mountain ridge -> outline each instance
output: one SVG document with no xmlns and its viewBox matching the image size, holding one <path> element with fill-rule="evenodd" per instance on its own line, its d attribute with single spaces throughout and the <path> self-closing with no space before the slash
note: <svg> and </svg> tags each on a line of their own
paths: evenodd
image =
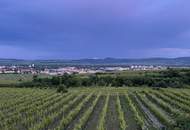
<svg viewBox="0 0 190 130">
<path fill-rule="evenodd" d="M 0 65 L 20 65 L 37 64 L 44 65 L 49 64 L 62 65 L 66 64 L 67 66 L 68 64 L 75 65 L 130 65 L 134 64 L 145 65 L 163 65 L 186 66 L 190 66 L 190 57 L 186 57 L 168 58 L 163 58 L 159 57 L 151 58 L 115 58 L 107 57 L 109 58 L 97 59 L 86 58 L 82 59 L 53 59 L 35 60 L 16 59 L 12 59 L 0 58 Z"/>
</svg>

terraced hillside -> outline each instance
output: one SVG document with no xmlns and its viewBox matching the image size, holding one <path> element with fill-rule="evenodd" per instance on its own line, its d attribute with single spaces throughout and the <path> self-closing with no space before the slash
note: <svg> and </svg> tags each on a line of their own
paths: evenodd
<svg viewBox="0 0 190 130">
<path fill-rule="evenodd" d="M 54 90 L 47 89 L 45 90 L 38 89 L 14 88 L 0 88 L 0 129 L 3 130 L 155 130 L 159 130 L 163 129 L 170 130 L 189 130 L 190 96 L 190 90 L 186 89 L 165 89 L 155 90 L 147 88 L 142 89 L 138 88 L 84 88 L 70 89 L 68 93 L 62 94 L 58 93 Z"/>
</svg>

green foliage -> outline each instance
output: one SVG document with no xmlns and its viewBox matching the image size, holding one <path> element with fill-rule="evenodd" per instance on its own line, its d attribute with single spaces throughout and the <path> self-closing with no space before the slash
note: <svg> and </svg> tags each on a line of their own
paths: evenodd
<svg viewBox="0 0 190 130">
<path fill-rule="evenodd" d="M 84 126 L 86 122 L 87 122 L 95 107 L 100 97 L 100 94 L 98 94 L 96 98 L 93 102 L 91 107 L 86 111 L 81 119 L 80 119 L 78 124 L 76 124 L 73 130 L 81 130 Z"/>
<path fill-rule="evenodd" d="M 153 87 L 160 88 L 160 87 L 163 88 L 169 87 L 166 85 L 168 85 L 167 82 L 166 82 L 162 80 L 163 81 L 158 81 L 153 84 Z"/>
<path fill-rule="evenodd" d="M 117 93 L 117 98 L 116 102 L 117 108 L 117 112 L 119 116 L 118 115 L 120 126 L 120 130 L 126 130 L 127 126 L 124 116 L 124 113 L 121 107 L 120 98 L 119 100 L 119 96 Z"/>
<path fill-rule="evenodd" d="M 37 86 L 44 87 L 59 87 L 60 84 L 64 84 L 67 88 L 72 87 L 78 87 L 82 86 L 86 87 L 97 86 L 106 86 L 111 87 L 109 86 L 117 87 L 121 87 L 125 86 L 132 87 L 138 86 L 137 87 L 141 86 L 145 86 L 157 88 L 165 88 L 169 87 L 178 88 L 182 88 L 186 86 L 190 85 L 190 71 L 188 70 L 168 69 L 169 70 L 159 71 L 153 71 L 147 72 L 149 71 L 143 72 L 144 71 L 138 72 L 129 71 L 126 75 L 125 72 L 121 73 L 113 73 L 97 74 L 83 75 L 73 74 L 71 75 L 65 74 L 62 76 L 55 76 L 51 78 L 41 78 L 37 76 L 33 76 L 33 82 L 27 82 L 19 84 L 18 86 L 25 87 L 25 86 L 32 87 L 39 87 Z"/>
<path fill-rule="evenodd" d="M 105 120 L 106 117 L 108 106 L 110 96 L 108 95 L 107 94 L 106 99 L 102 112 L 100 113 L 100 117 L 99 122 L 97 128 L 97 130 L 106 130 L 105 125 L 106 120 L 105 122 L 106 118 Z"/>
<path fill-rule="evenodd" d="M 180 71 L 176 69 L 169 68 L 165 71 L 163 71 L 163 76 L 166 77 L 172 78 L 175 77 L 180 77 L 180 72 L 179 74 Z"/>
<path fill-rule="evenodd" d="M 93 93 L 90 94 L 81 102 L 74 108 L 75 109 L 69 112 L 71 113 L 68 113 L 67 118 L 63 118 L 60 122 L 60 129 L 66 129 L 66 125 L 67 127 L 69 123 L 75 118 L 82 108 L 86 102 L 88 102 L 91 97 L 92 97 Z"/>
<path fill-rule="evenodd" d="M 69 91 L 65 88 L 67 87 L 63 84 L 62 84 L 58 86 L 57 91 L 57 92 L 62 93 L 67 93 Z"/>
<path fill-rule="evenodd" d="M 21 128 L 29 130 L 58 130 L 67 129 L 68 126 L 72 125 L 74 130 L 80 130 L 85 129 L 85 125 L 91 122 L 91 118 L 96 119 L 97 125 L 97 130 L 105 130 L 107 121 L 107 110 L 112 109 L 116 109 L 115 119 L 117 119 L 120 124 L 118 130 L 125 130 L 127 126 L 131 126 L 128 129 L 134 125 L 138 126 L 140 125 L 143 130 L 147 130 L 160 129 L 151 124 L 155 124 L 153 119 L 150 123 L 150 118 L 144 109 L 139 109 L 142 104 L 152 113 L 159 122 L 163 123 L 164 127 L 168 130 L 189 130 L 190 116 L 190 99 L 189 95 L 190 90 L 186 89 L 176 89 L 166 88 L 158 90 L 154 90 L 149 88 L 117 88 L 107 87 L 103 88 L 73 88 L 68 93 L 64 94 L 57 93 L 54 89 L 49 89 L 43 90 L 36 88 L 37 89 L 27 88 L 0 88 L 0 130 L 10 130 L 21 129 Z M 114 100 L 116 103 L 116 107 L 112 107 L 108 105 L 110 96 L 116 96 L 118 100 Z M 129 116 L 124 119 L 125 110 L 124 104 L 128 109 L 133 110 L 127 112 Z M 136 119 L 136 121 L 132 126 L 130 123 L 130 119 Z M 120 100 L 122 96 L 126 100 Z M 121 103 L 123 102 L 128 102 L 125 104 Z M 94 118 L 94 114 L 97 114 Z"/>
<path fill-rule="evenodd" d="M 190 130 L 190 118 L 189 114 L 184 114 L 186 115 L 181 115 L 177 117 L 176 122 L 176 127 L 180 129 L 181 130 Z"/>
<path fill-rule="evenodd" d="M 128 94 L 125 95 L 127 100 L 128 100 L 129 104 L 129 106 L 132 110 L 134 114 L 135 118 L 137 122 L 141 127 L 143 129 L 145 129 L 145 122 L 144 118 L 140 115 L 140 113 L 137 108 L 136 108 L 134 103 L 131 98 L 130 98 Z"/>
</svg>

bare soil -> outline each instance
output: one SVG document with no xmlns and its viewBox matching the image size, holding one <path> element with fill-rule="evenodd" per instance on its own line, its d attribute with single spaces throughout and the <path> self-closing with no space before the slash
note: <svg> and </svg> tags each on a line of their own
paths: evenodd
<svg viewBox="0 0 190 130">
<path fill-rule="evenodd" d="M 138 125 L 136 120 L 135 119 L 134 114 L 130 107 L 129 108 L 129 103 L 125 96 L 124 95 L 120 96 L 120 98 L 121 106 L 124 112 L 125 118 L 127 125 L 127 129 L 125 130 L 141 130 L 141 127 Z"/>
<path fill-rule="evenodd" d="M 116 106 L 116 98 L 118 97 L 114 96 L 110 96 L 108 107 L 108 109 L 106 117 L 106 125 L 105 123 L 106 130 L 119 130 L 120 127 L 119 126 L 118 114 L 116 110 L 117 109 Z"/>
<path fill-rule="evenodd" d="M 95 107 L 90 117 L 89 118 L 89 119 L 84 128 L 84 130 L 97 130 L 98 122 L 98 121 L 100 117 L 99 116 L 103 108 L 105 101 L 106 96 L 105 98 L 105 96 L 101 96 L 98 101 L 98 102 Z"/>
<path fill-rule="evenodd" d="M 76 123 L 77 124 L 78 123 L 80 119 L 88 108 L 92 105 L 93 101 L 94 99 L 95 101 L 96 96 L 93 95 L 84 105 L 77 115 L 74 120 L 70 122 L 71 123 L 67 126 L 66 130 L 73 130 Z"/>
<path fill-rule="evenodd" d="M 135 96 L 136 100 L 140 106 L 142 110 L 147 116 L 149 120 L 153 126 L 154 128 L 158 129 L 158 130 L 163 128 L 164 126 L 157 118 L 157 117 L 152 114 L 149 109 L 145 107 L 141 101 Z"/>
<path fill-rule="evenodd" d="M 54 120 L 54 122 L 50 123 L 48 129 L 54 129 L 58 124 L 59 126 L 59 122 L 60 122 L 62 118 L 66 117 L 66 116 L 71 110 L 72 112 L 72 108 L 73 109 L 81 102 L 83 101 L 81 100 L 85 98 L 85 95 L 82 96 L 76 100 L 72 106 L 68 109 L 65 111 Z"/>
</svg>

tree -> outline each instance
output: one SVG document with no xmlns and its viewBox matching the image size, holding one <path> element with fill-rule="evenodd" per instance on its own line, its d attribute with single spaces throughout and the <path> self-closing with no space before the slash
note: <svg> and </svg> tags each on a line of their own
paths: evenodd
<svg viewBox="0 0 190 130">
<path fill-rule="evenodd" d="M 165 72 L 163 73 L 165 77 L 173 78 L 174 77 L 180 77 L 179 71 L 175 69 L 170 68 L 169 67 L 167 71 L 163 71 Z"/>
<path fill-rule="evenodd" d="M 60 83 L 60 78 L 55 76 L 53 77 L 52 77 L 51 81 L 53 85 L 59 85 Z"/>
<path fill-rule="evenodd" d="M 62 93 L 67 93 L 69 91 L 65 88 L 67 87 L 63 84 L 62 84 L 58 86 L 57 91 L 57 92 Z"/>
<path fill-rule="evenodd" d="M 38 75 L 33 75 L 33 82 L 38 82 Z"/>
<path fill-rule="evenodd" d="M 153 84 L 153 87 L 156 87 L 161 88 L 159 87 L 164 88 L 168 87 L 168 84 L 163 80 L 159 81 L 155 81 Z"/>
</svg>

